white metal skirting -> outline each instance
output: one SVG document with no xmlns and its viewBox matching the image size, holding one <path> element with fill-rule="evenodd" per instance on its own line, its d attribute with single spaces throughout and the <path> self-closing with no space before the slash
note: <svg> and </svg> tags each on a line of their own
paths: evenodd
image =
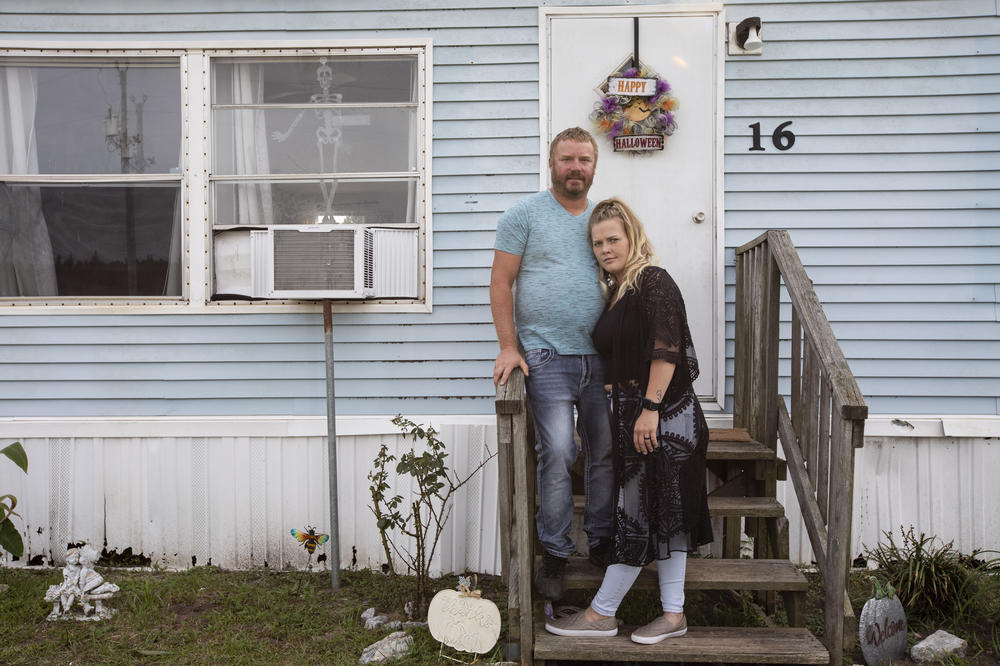
<svg viewBox="0 0 1000 666">
<path fill-rule="evenodd" d="M 1000 486 L 994 478 L 1000 468 L 1000 444 L 992 438 L 926 437 L 866 437 L 864 447 L 856 450 L 853 527 L 850 553 L 852 558 L 885 539 L 883 532 L 891 531 L 897 545 L 901 544 L 901 532 L 913 526 L 917 534 L 924 533 L 953 543 L 954 548 L 967 555 L 977 548 L 1000 550 Z M 806 564 L 812 561 L 813 553 L 791 482 L 778 483 L 778 498 L 785 506 L 790 525 L 790 556 L 793 561 Z"/>
<path fill-rule="evenodd" d="M 77 437 L 30 437 L 21 440 L 28 454 L 30 475 L 0 458 L 0 490 L 16 494 L 28 557 L 42 555 L 46 563 L 62 563 L 67 542 L 85 540 L 110 551 L 142 553 L 159 566 L 178 568 L 210 563 L 227 568 L 306 567 L 308 556 L 289 531 L 314 526 L 321 532 L 329 532 L 326 440 L 311 432 L 269 436 Z M 977 548 L 1000 549 L 1000 487 L 989 478 L 1000 466 L 1000 446 L 992 438 L 866 437 L 865 447 L 856 451 L 852 558 L 883 539 L 883 532 L 892 530 L 898 541 L 901 526 L 940 537 L 966 554 Z M 456 495 L 452 514 L 432 566 L 432 573 L 463 571 L 500 573 L 497 467 L 495 458 Z M 368 474 L 381 442 L 389 443 L 397 457 L 404 448 L 402 437 L 395 434 L 349 434 L 338 437 L 341 565 L 376 568 L 386 561 L 370 509 Z M 436 425 L 449 451 L 449 462 L 463 478 L 487 453 L 496 451 L 496 427 L 479 421 Z M 794 562 L 810 563 L 812 552 L 790 482 L 779 482 L 778 498 L 785 505 L 790 524 L 790 555 Z"/>
<path fill-rule="evenodd" d="M 155 565 L 178 569 L 208 563 L 228 568 L 305 568 L 309 556 L 289 531 L 314 526 L 321 532 L 329 532 L 326 438 L 317 436 L 240 437 L 154 437 L 22 438 L 29 460 L 29 475 L 10 464 L 0 464 L 0 488 L 17 496 L 27 558 L 41 555 L 47 563 L 63 563 L 67 542 L 83 541 L 121 553 L 127 548 L 150 558 Z M 386 560 L 371 511 L 368 475 L 381 442 L 387 442 L 397 458 L 407 445 L 400 435 L 354 435 L 338 437 L 338 485 L 341 566 L 377 567 Z M 432 573 L 470 570 L 495 574 L 500 571 L 497 507 L 497 468 L 495 458 L 456 494 L 452 513 L 434 559 Z M 448 462 L 463 478 L 496 448 L 496 426 L 455 424 L 438 426 L 449 451 Z M 327 552 L 330 544 L 317 550 L 316 555 Z"/>
</svg>

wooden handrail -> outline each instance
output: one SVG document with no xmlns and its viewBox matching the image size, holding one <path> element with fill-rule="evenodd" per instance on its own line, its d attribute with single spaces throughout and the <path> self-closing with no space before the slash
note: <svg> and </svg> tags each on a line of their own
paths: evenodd
<svg viewBox="0 0 1000 666">
<path fill-rule="evenodd" d="M 840 664 L 845 645 L 851 646 L 856 628 L 846 591 L 853 505 L 854 449 L 862 446 L 867 406 L 787 231 L 772 229 L 736 249 L 736 314 L 734 398 L 734 426 L 747 428 L 754 438 L 774 448 L 780 439 L 802 516 L 824 583 L 825 641 L 833 664 Z M 783 283 L 791 304 L 791 412 L 778 392 L 778 362 L 780 290 Z"/>
</svg>

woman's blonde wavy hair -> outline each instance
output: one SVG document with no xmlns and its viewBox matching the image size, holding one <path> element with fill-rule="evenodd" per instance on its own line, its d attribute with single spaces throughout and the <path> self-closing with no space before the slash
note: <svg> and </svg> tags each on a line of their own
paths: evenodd
<svg viewBox="0 0 1000 666">
<path fill-rule="evenodd" d="M 617 284 L 615 278 L 604 269 L 600 268 L 600 283 L 606 299 L 610 299 L 613 305 L 628 291 L 636 288 L 636 283 L 643 269 L 658 262 L 657 257 L 640 220 L 634 211 L 620 199 L 613 197 L 597 203 L 588 222 L 588 238 L 593 242 L 592 232 L 595 225 L 608 219 L 619 218 L 622 222 L 623 229 L 629 244 L 629 254 L 626 261 L 621 284 Z"/>
</svg>

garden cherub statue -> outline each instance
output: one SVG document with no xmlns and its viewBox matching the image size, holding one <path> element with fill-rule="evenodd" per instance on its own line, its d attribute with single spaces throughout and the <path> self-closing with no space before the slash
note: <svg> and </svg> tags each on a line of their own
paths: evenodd
<svg viewBox="0 0 1000 666">
<path fill-rule="evenodd" d="M 119 590 L 119 586 L 104 580 L 103 576 L 93 568 L 100 555 L 92 546 L 85 544 L 83 546 L 69 549 L 66 558 L 66 565 L 63 570 L 63 583 L 50 586 L 44 600 L 53 603 L 53 610 L 46 619 L 50 620 L 74 618 L 80 620 L 100 620 L 115 614 L 113 609 L 103 607 L 103 603 Z M 83 614 L 72 615 L 74 601 L 79 604 Z"/>
</svg>

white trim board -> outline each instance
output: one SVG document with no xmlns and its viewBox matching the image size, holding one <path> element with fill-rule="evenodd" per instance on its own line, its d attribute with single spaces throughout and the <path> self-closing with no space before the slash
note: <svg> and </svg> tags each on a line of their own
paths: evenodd
<svg viewBox="0 0 1000 666">
<path fill-rule="evenodd" d="M 38 437 L 61 438 L 117 437 L 128 438 L 169 437 L 312 437 L 327 435 L 326 416 L 204 416 L 164 417 L 0 418 L 0 440 Z M 400 431 L 391 421 L 393 416 L 337 416 L 337 436 L 398 435 Z M 408 419 L 416 423 L 432 425 L 439 429 L 444 425 L 496 425 L 496 417 L 492 414 L 477 415 L 406 415 Z M 732 416 L 726 414 L 710 415 L 706 415 L 710 427 L 731 428 Z"/>
</svg>

